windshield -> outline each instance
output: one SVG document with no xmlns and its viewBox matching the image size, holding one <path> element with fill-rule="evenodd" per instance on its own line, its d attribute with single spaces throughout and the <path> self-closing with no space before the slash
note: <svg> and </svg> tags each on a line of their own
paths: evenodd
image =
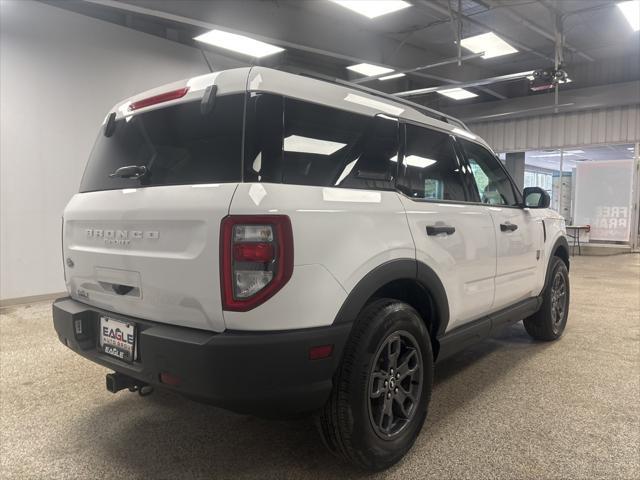
<svg viewBox="0 0 640 480">
<path fill-rule="evenodd" d="M 114 133 L 107 138 L 101 129 L 89 159 L 80 187 L 80 192 L 152 186 L 236 182 L 241 181 L 241 155 L 244 94 L 236 94 L 217 97 L 212 112 L 203 115 L 200 110 L 200 101 L 189 102 L 138 114 L 116 121 Z M 111 175 L 118 169 L 127 166 L 146 167 L 146 173 L 138 178 L 125 178 Z"/>
</svg>

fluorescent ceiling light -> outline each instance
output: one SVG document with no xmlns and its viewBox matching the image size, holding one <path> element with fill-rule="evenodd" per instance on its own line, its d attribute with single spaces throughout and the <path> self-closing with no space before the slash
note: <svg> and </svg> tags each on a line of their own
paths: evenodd
<svg viewBox="0 0 640 480">
<path fill-rule="evenodd" d="M 333 2 L 343 7 L 367 17 L 371 19 L 406 8 L 412 6 L 408 2 L 401 0 L 330 0 Z"/>
<path fill-rule="evenodd" d="M 342 182 L 351 172 L 356 163 L 359 159 L 359 157 L 354 160 L 348 164 L 346 166 L 343 170 L 343 171 L 334 185 L 340 185 Z"/>
<path fill-rule="evenodd" d="M 550 153 L 545 153 L 537 155 L 531 155 L 531 158 L 539 158 L 556 157 L 560 157 L 560 152 L 552 152 Z M 582 150 L 568 150 L 563 152 L 563 156 L 566 155 L 576 155 L 582 154 L 586 153 Z"/>
<path fill-rule="evenodd" d="M 618 3 L 617 5 L 624 15 L 629 23 L 633 31 L 640 31 L 640 0 L 632 0 Z"/>
<path fill-rule="evenodd" d="M 378 80 L 384 81 L 393 79 L 400 78 L 405 76 L 405 73 L 397 73 L 395 74 L 394 74 L 378 78 Z"/>
<path fill-rule="evenodd" d="M 258 58 L 264 57 L 270 55 L 284 51 L 284 49 L 273 45 L 250 38 L 245 36 L 219 30 L 212 30 L 194 38 L 194 40 L 228 50 Z"/>
<path fill-rule="evenodd" d="M 379 66 L 365 63 L 360 63 L 362 64 L 358 64 L 346 67 L 348 69 L 366 76 L 372 76 L 384 74 L 393 72 L 395 70 L 388 68 Z"/>
<path fill-rule="evenodd" d="M 419 156 L 415 155 L 404 156 L 403 162 L 405 165 L 420 168 L 425 168 L 436 163 L 437 161 L 432 159 Z M 398 162 L 398 156 L 396 155 L 389 160 L 393 162 Z"/>
<path fill-rule="evenodd" d="M 517 52 L 518 50 L 513 47 L 492 32 L 486 33 L 466 38 L 461 40 L 461 46 L 475 53 L 480 53 L 484 52 L 483 59 L 492 58 Z"/>
<path fill-rule="evenodd" d="M 414 155 L 410 155 L 404 158 L 404 163 L 409 166 L 420 168 L 425 168 L 436 163 L 436 160 L 435 160 Z"/>
<path fill-rule="evenodd" d="M 324 155 L 331 155 L 345 146 L 347 144 L 343 143 L 330 141 L 295 135 L 290 135 L 284 139 L 284 151 L 306 153 Z"/>
<path fill-rule="evenodd" d="M 448 97 L 457 100 L 466 99 L 471 98 L 479 96 L 467 90 L 460 88 L 453 88 L 451 89 L 441 90 L 437 90 L 437 93 Z"/>
</svg>

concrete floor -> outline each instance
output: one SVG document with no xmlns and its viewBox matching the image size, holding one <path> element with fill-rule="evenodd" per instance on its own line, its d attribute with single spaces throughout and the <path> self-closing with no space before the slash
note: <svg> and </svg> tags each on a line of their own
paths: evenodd
<svg viewBox="0 0 640 480">
<path fill-rule="evenodd" d="M 565 336 L 553 344 L 532 343 L 519 323 L 502 334 L 455 357 L 438 366 L 429 418 L 415 446 L 403 463 L 373 478 L 500 478 L 511 479 L 534 478 L 640 478 L 640 255 L 625 255 L 610 257 L 573 257 L 571 311 Z M 1 478 L 89 478 L 93 479 L 178 478 L 365 478 L 364 474 L 342 464 L 325 452 L 310 421 L 278 422 L 237 415 L 158 391 L 146 399 L 124 391 L 114 396 L 104 389 L 105 369 L 86 361 L 60 345 L 53 331 L 48 303 L 4 309 L 0 322 Z"/>
</svg>

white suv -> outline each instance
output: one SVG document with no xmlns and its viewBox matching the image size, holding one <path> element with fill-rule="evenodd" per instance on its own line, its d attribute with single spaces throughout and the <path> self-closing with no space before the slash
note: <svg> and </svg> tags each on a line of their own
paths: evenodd
<svg viewBox="0 0 640 480">
<path fill-rule="evenodd" d="M 63 221 L 63 258 L 68 296 L 53 304 L 54 325 L 61 341 L 75 352 L 115 371 L 106 378 L 112 393 L 125 388 L 147 394 L 155 385 L 235 411 L 270 416 L 316 413 L 321 434 L 331 451 L 369 470 L 381 470 L 398 461 L 411 447 L 425 420 L 431 392 L 434 362 L 495 332 L 500 326 L 523 319 L 526 330 L 537 340 L 554 340 L 563 333 L 569 308 L 569 251 L 562 217 L 549 209 L 549 194 L 538 188 L 527 188 L 522 195 L 492 150 L 457 120 L 424 107 L 363 88 L 257 67 L 212 73 L 145 92 L 116 105 L 105 118 L 79 189 L 65 209 Z"/>
</svg>

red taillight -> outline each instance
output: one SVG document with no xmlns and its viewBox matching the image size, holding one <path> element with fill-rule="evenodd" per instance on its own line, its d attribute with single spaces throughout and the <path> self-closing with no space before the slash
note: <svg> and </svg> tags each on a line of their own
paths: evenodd
<svg viewBox="0 0 640 480">
<path fill-rule="evenodd" d="M 293 237 L 290 219 L 284 215 L 238 215 L 226 217 L 221 223 L 220 244 L 220 265 L 222 301 L 223 309 L 233 311 L 248 311 L 263 303 L 283 287 L 291 277 L 293 270 Z"/>
<path fill-rule="evenodd" d="M 160 103 L 166 102 L 172 100 L 178 99 L 184 97 L 187 93 L 190 87 L 185 87 L 180 89 L 179 89 L 157 95 L 133 102 L 129 105 L 128 109 L 132 111 L 143 108 Z"/>
<path fill-rule="evenodd" d="M 242 262 L 268 262 L 274 259 L 274 246 L 270 243 L 237 243 L 233 245 L 234 251 L 234 260 Z"/>
</svg>

